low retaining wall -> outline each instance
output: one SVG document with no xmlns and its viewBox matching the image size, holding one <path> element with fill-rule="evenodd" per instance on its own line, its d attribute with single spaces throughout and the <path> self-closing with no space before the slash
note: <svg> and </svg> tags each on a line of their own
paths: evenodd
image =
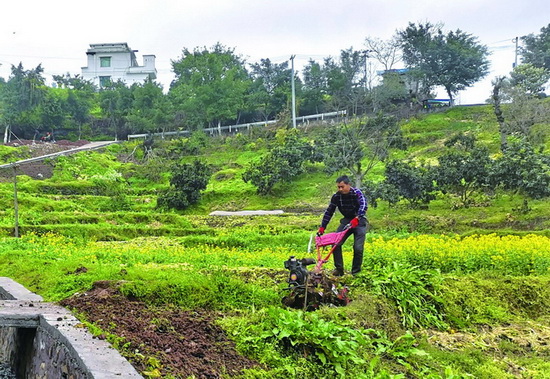
<svg viewBox="0 0 550 379">
<path fill-rule="evenodd" d="M 31 292 L 9 278 L 0 277 L 0 363 L 6 363 L 10 365 L 18 378 L 58 379 L 63 378 L 74 379 L 87 378 L 143 378 L 107 341 L 95 339 L 67 309 L 50 303 L 43 302 L 41 297 Z"/>
</svg>

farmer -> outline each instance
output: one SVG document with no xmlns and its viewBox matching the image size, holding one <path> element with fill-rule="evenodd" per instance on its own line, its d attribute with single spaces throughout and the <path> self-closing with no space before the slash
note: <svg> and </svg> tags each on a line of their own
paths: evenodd
<svg viewBox="0 0 550 379">
<path fill-rule="evenodd" d="M 45 136 L 41 137 L 41 141 L 44 142 L 51 142 L 52 140 L 52 136 L 50 132 L 47 132 Z"/>
<path fill-rule="evenodd" d="M 330 221 L 336 209 L 344 216 L 340 221 L 337 232 L 343 231 L 348 224 L 351 228 L 350 232 L 346 234 L 343 240 L 333 251 L 335 268 L 332 275 L 341 276 L 344 274 L 344 266 L 341 246 L 350 235 L 354 234 L 354 240 L 353 251 L 354 251 L 351 274 L 356 275 L 361 271 L 363 258 L 363 252 L 367 226 L 367 220 L 365 216 L 367 209 L 367 201 L 360 189 L 352 187 L 348 176 L 340 176 L 336 180 L 338 190 L 332 197 L 322 219 L 320 228 L 318 230 L 318 235 L 322 235 Z"/>
</svg>

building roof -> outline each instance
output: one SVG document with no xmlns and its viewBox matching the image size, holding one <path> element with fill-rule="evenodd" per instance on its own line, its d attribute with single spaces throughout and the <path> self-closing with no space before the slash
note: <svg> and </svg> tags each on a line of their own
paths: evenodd
<svg viewBox="0 0 550 379">
<path fill-rule="evenodd" d="M 123 52 L 127 52 L 132 53 L 137 52 L 137 50 L 133 50 L 129 47 L 127 43 L 102 43 L 98 44 L 90 44 L 90 49 L 87 50 L 87 53 L 106 53 Z"/>
</svg>

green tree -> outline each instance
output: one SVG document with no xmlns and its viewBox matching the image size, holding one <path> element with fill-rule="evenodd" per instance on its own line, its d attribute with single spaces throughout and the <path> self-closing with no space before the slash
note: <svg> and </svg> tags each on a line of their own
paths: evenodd
<svg viewBox="0 0 550 379">
<path fill-rule="evenodd" d="M 325 58 L 323 68 L 324 73 L 326 80 L 327 92 L 330 96 L 329 106 L 335 110 L 347 109 L 350 114 L 355 114 L 362 113 L 365 107 L 364 72 L 364 59 L 363 52 L 351 48 L 341 51 L 338 62 L 331 57 Z"/>
<path fill-rule="evenodd" d="M 550 71 L 550 23 L 547 26 L 540 29 L 540 35 L 531 34 L 521 37 L 523 43 L 520 49 L 522 57 L 522 63 L 529 63 L 536 67 L 543 68 Z"/>
<path fill-rule="evenodd" d="M 460 30 L 450 31 L 445 35 L 442 30 L 442 25 L 434 25 L 428 22 L 423 24 L 410 23 L 406 29 L 397 32 L 402 45 L 404 61 L 410 69 L 412 73 L 422 80 L 427 88 L 442 86 L 452 101 L 455 94 L 464 89 L 471 86 L 488 74 L 489 70 L 488 52 L 487 47 L 478 43 L 476 38 L 471 35 Z"/>
<path fill-rule="evenodd" d="M 65 91 L 57 89 L 49 89 L 45 94 L 44 100 L 41 105 L 40 110 L 42 125 L 44 129 L 52 132 L 63 127 L 66 116 L 67 100 Z"/>
<path fill-rule="evenodd" d="M 129 131 L 133 133 L 158 132 L 163 132 L 169 129 L 174 123 L 173 110 L 172 105 L 167 96 L 163 92 L 162 86 L 150 79 L 141 84 L 134 84 L 132 87 L 132 101 L 131 108 L 127 117 Z"/>
<path fill-rule="evenodd" d="M 43 75 L 43 69 L 40 64 L 36 68 L 29 70 L 25 70 L 21 62 L 18 66 L 11 66 L 11 74 L 7 82 L 2 88 L 2 92 L 0 96 L 3 106 L 3 111 L 1 116 L 1 121 L 5 127 L 5 141 L 9 136 L 9 130 L 11 130 L 20 137 L 24 137 L 31 138 L 40 124 L 40 113 L 38 109 L 42 102 L 47 91 Z"/>
<path fill-rule="evenodd" d="M 435 190 L 431 174 L 428 168 L 420 166 L 420 167 L 411 162 L 404 162 L 395 160 L 390 162 L 386 165 L 384 185 L 385 190 L 384 194 L 391 195 L 391 201 L 395 201 L 395 193 L 399 194 L 399 197 L 408 201 L 412 207 L 417 207 L 421 204 L 427 204 L 436 197 L 432 194 Z M 382 200 L 390 200 L 382 197 Z"/>
<path fill-rule="evenodd" d="M 304 85 L 303 94 L 307 108 L 318 108 L 325 107 L 329 110 L 341 110 L 346 109 L 349 114 L 358 114 L 366 112 L 366 100 L 365 81 L 367 76 L 365 70 L 365 51 L 350 49 L 341 50 L 339 58 L 329 57 L 325 58 L 322 65 L 312 60 L 310 60 L 304 69 Z"/>
<path fill-rule="evenodd" d="M 185 209 L 199 201 L 201 197 L 201 191 L 206 188 L 212 172 L 210 167 L 206 164 L 198 160 L 196 160 L 189 164 L 177 164 L 172 167 L 171 171 L 170 188 L 158 197 L 157 204 L 159 208 L 174 208 L 180 210 Z"/>
<path fill-rule="evenodd" d="M 526 88 L 525 81 L 518 78 L 519 73 L 514 80 L 504 77 L 498 77 L 493 82 L 493 94 L 491 99 L 494 109 L 495 115 L 499 124 L 499 130 L 501 138 L 501 149 L 505 149 L 509 137 L 514 136 L 526 139 L 535 146 L 543 145 L 548 135 L 548 130 L 547 125 L 550 121 L 550 103 L 544 99 L 539 98 Z"/>
<path fill-rule="evenodd" d="M 531 144 L 522 139 L 517 139 L 508 144 L 503 151 L 502 156 L 498 157 L 492 166 L 490 177 L 491 184 L 495 186 L 500 186 L 507 190 L 513 191 L 534 199 L 538 199 L 550 196 L 550 157 L 548 154 L 536 153 Z"/>
<path fill-rule="evenodd" d="M 269 59 L 261 59 L 260 63 L 251 64 L 251 77 L 253 81 L 251 85 L 251 91 L 249 99 L 250 107 L 261 115 L 262 120 L 267 120 L 272 119 L 284 109 L 289 104 L 291 95 L 291 78 L 292 70 L 288 68 L 288 62 L 277 64 L 272 63 Z"/>
<path fill-rule="evenodd" d="M 83 79 L 78 73 L 73 76 L 69 74 L 63 75 L 53 75 L 53 78 L 59 88 L 64 88 L 87 92 L 90 93 L 97 91 L 97 87 L 91 81 Z"/>
<path fill-rule="evenodd" d="M 458 196 L 463 206 L 468 206 L 471 201 L 471 195 L 486 186 L 492 162 L 490 158 L 488 149 L 484 147 L 475 145 L 475 137 L 459 134 L 446 141 L 445 144 L 449 150 L 444 154 L 438 158 L 439 165 L 434 168 L 433 175 L 439 188 L 444 191 L 447 191 Z"/>
<path fill-rule="evenodd" d="M 397 72 L 390 71 L 384 73 L 382 76 L 382 83 L 379 85 L 373 88 L 370 94 L 375 109 L 381 110 L 387 112 L 392 112 L 398 109 L 398 105 L 404 105 L 408 110 L 411 97 L 406 82 L 408 78 L 406 75 L 402 75 Z"/>
<path fill-rule="evenodd" d="M 321 65 L 317 62 L 311 59 L 310 59 L 303 70 L 303 75 L 302 101 L 300 107 L 300 112 L 304 114 L 315 114 L 322 113 L 326 110 L 327 86 L 326 79 Z"/>
<path fill-rule="evenodd" d="M 238 115 L 245 107 L 245 99 L 250 86 L 250 80 L 247 73 L 244 60 L 234 53 L 234 50 L 217 43 L 210 49 L 205 47 L 201 49 L 195 48 L 192 52 L 184 48 L 182 58 L 172 62 L 172 67 L 176 77 L 170 88 L 170 95 L 176 108 L 183 116 L 185 124 L 192 129 L 218 125 L 223 122 L 239 119 Z"/>
<path fill-rule="evenodd" d="M 133 99 L 133 95 L 131 89 L 126 86 L 123 82 L 119 81 L 114 83 L 111 83 L 100 91 L 100 106 L 104 115 L 107 119 L 110 128 L 110 132 L 114 134 L 115 139 L 118 139 L 122 135 L 126 134 L 127 117 L 131 110 Z"/>
<path fill-rule="evenodd" d="M 520 90 L 524 93 L 531 96 L 535 96 L 544 91 L 545 84 L 547 83 L 550 78 L 550 69 L 535 66 L 532 64 L 529 63 L 516 66 L 510 74 L 510 84 Z"/>
<path fill-rule="evenodd" d="M 89 126 L 93 118 L 92 113 L 98 113 L 99 108 L 97 88 L 92 82 L 83 79 L 78 75 L 72 76 L 68 74 L 64 75 L 54 75 L 53 78 L 59 88 L 67 92 L 65 109 L 67 114 L 66 117 L 67 128 L 75 130 L 77 139 L 82 139 L 83 129 L 85 126 Z"/>
<path fill-rule="evenodd" d="M 284 182 L 290 182 L 304 171 L 304 162 L 315 160 L 315 150 L 312 144 L 299 136 L 298 132 L 293 130 L 282 135 L 282 141 L 276 145 L 256 163 L 249 166 L 243 174 L 243 181 L 247 183 L 249 182 L 257 188 L 257 192 L 262 195 L 269 194 L 277 183 Z"/>
</svg>

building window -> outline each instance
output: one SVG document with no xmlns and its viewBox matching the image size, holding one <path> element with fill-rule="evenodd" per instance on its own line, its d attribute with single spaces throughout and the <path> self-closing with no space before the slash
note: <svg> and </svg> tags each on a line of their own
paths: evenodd
<svg viewBox="0 0 550 379">
<path fill-rule="evenodd" d="M 101 88 L 108 86 L 111 82 L 111 77 L 109 76 L 100 76 L 99 79 L 99 83 Z"/>
<path fill-rule="evenodd" d="M 111 57 L 100 57 L 100 67 L 111 67 Z"/>
</svg>

